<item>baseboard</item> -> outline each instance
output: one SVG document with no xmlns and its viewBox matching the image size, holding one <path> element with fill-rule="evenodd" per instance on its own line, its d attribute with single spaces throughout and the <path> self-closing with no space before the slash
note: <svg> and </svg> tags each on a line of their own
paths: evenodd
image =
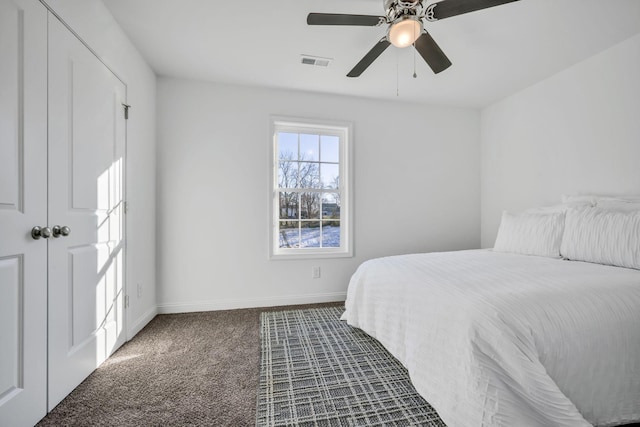
<svg viewBox="0 0 640 427">
<path fill-rule="evenodd" d="M 239 299 L 225 299 L 205 301 L 174 303 L 167 303 L 159 304 L 157 308 L 158 314 L 167 314 L 193 312 L 226 310 L 233 309 L 264 307 L 293 305 L 343 301 L 346 299 L 346 292 L 336 292 L 334 293 L 328 293 L 305 295 L 298 295 L 278 297 L 255 298 Z"/>
<path fill-rule="evenodd" d="M 130 340 L 148 324 L 159 312 L 157 307 L 153 306 L 146 312 L 136 320 L 134 324 L 128 329 L 128 339 Z"/>
</svg>

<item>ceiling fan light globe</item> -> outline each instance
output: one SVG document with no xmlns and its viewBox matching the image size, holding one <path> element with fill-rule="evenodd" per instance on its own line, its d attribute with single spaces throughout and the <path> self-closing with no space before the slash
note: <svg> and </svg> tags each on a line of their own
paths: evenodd
<svg viewBox="0 0 640 427">
<path fill-rule="evenodd" d="M 422 22 L 419 20 L 411 18 L 406 18 L 393 23 L 389 28 L 388 37 L 389 41 L 395 46 L 399 48 L 404 48 L 412 45 L 421 34 L 423 29 Z"/>
</svg>

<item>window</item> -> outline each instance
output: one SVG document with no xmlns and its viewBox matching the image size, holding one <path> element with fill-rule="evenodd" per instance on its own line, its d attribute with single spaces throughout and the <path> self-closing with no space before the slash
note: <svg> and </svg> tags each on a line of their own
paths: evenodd
<svg viewBox="0 0 640 427">
<path fill-rule="evenodd" d="M 272 258 L 295 258 L 336 257 L 352 255 L 350 201 L 350 143 L 351 125 L 335 124 L 276 118 L 272 121 L 273 137 L 273 148 L 271 188 L 271 224 L 270 254 Z"/>
</svg>

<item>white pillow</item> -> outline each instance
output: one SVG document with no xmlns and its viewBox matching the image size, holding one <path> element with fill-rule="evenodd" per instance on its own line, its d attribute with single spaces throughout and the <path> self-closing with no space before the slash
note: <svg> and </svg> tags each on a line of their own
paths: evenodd
<svg viewBox="0 0 640 427">
<path fill-rule="evenodd" d="M 598 196 L 592 195 L 567 195 L 563 194 L 561 199 L 563 204 L 571 205 L 576 204 L 583 204 L 593 206 L 595 205 Z"/>
<path fill-rule="evenodd" d="M 583 261 L 623 267 L 640 269 L 640 212 L 623 212 L 597 208 L 577 210 L 571 209 L 566 213 L 565 230 L 561 246 L 561 255 L 569 260 Z"/>
<path fill-rule="evenodd" d="M 601 197 L 596 200 L 596 206 L 605 209 L 615 210 L 625 212 L 640 211 L 640 199 L 627 198 L 607 197 Z"/>
<path fill-rule="evenodd" d="M 583 208 L 595 206 L 596 202 L 595 196 L 572 196 L 562 195 L 562 203 L 555 205 L 531 208 L 524 211 L 527 213 L 549 213 L 556 212 L 563 213 L 572 208 Z"/>
<path fill-rule="evenodd" d="M 562 200 L 563 204 L 568 206 L 579 207 L 580 204 L 591 204 L 591 206 L 596 206 L 608 209 L 623 211 L 631 211 L 640 210 L 640 196 L 627 195 L 625 196 L 609 196 L 587 195 L 562 195 Z"/>
<path fill-rule="evenodd" d="M 516 215 L 504 211 L 493 251 L 550 257 L 560 257 L 560 247 L 564 226 L 565 212 L 527 212 Z"/>
<path fill-rule="evenodd" d="M 594 206 L 594 204 L 590 202 L 584 201 L 577 201 L 573 202 L 568 202 L 560 204 L 540 207 L 530 208 L 523 212 L 526 213 L 547 214 L 552 213 L 565 213 L 568 209 L 573 208 L 589 208 Z"/>
</svg>

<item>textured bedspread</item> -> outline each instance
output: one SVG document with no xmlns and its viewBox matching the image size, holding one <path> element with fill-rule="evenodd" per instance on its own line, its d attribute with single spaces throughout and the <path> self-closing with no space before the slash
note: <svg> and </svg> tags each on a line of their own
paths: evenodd
<svg viewBox="0 0 640 427">
<path fill-rule="evenodd" d="M 379 340 L 407 368 L 416 389 L 437 411 L 449 427 L 514 426 L 564 426 L 613 425 L 640 420 L 640 271 L 578 262 L 477 250 L 387 257 L 368 261 L 361 265 L 351 279 L 343 319 Z"/>
</svg>

